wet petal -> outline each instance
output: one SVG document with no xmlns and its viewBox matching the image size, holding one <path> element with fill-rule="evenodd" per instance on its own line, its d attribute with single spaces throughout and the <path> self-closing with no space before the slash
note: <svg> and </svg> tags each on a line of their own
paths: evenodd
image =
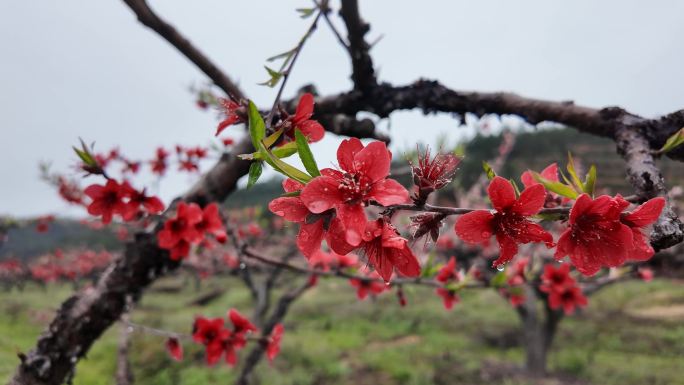
<svg viewBox="0 0 684 385">
<path fill-rule="evenodd" d="M 546 191 L 543 185 L 537 184 L 530 187 L 526 188 L 512 206 L 512 211 L 524 216 L 529 216 L 537 214 L 544 204 L 546 197 Z"/>
<path fill-rule="evenodd" d="M 364 147 L 361 141 L 357 138 L 350 138 L 342 141 L 337 151 L 337 157 L 340 168 L 348 172 L 354 172 L 354 158 L 358 152 L 362 150 Z"/>
<path fill-rule="evenodd" d="M 268 206 L 269 210 L 274 214 L 292 222 L 301 222 L 305 221 L 310 212 L 299 197 L 280 197 L 271 201 Z"/>
<path fill-rule="evenodd" d="M 355 169 L 373 182 L 376 182 L 388 176 L 390 168 L 391 157 L 384 142 L 375 141 L 369 144 L 355 155 L 353 164 Z"/>
<path fill-rule="evenodd" d="M 498 211 L 502 211 L 506 208 L 511 207 L 516 201 L 515 190 L 510 182 L 502 177 L 496 176 L 490 183 L 488 189 L 488 194 L 494 208 Z"/>
<path fill-rule="evenodd" d="M 461 216 L 456 223 L 455 228 L 456 234 L 465 242 L 473 244 L 483 243 L 489 240 L 493 234 L 492 224 L 493 214 L 486 210 L 477 210 Z"/>
<path fill-rule="evenodd" d="M 313 179 L 305 186 L 301 193 L 300 197 L 309 210 L 315 213 L 321 213 L 337 205 L 342 203 L 342 197 L 339 191 L 339 181 L 329 176 L 321 176 Z"/>
<path fill-rule="evenodd" d="M 374 183 L 367 197 L 374 200 L 384 206 L 406 203 L 409 199 L 408 191 L 403 186 L 393 179 L 385 179 Z"/>
</svg>

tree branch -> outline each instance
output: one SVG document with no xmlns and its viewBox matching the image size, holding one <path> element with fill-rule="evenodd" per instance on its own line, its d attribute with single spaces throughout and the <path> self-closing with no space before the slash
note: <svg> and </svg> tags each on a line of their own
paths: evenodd
<svg viewBox="0 0 684 385">
<path fill-rule="evenodd" d="M 244 95 L 235 83 L 185 37 L 178 32 L 174 27 L 159 17 L 149 6 L 145 0 L 123 0 L 136 15 L 140 23 L 150 28 L 156 32 L 191 61 L 201 70 L 220 88 L 229 95 L 237 99 L 244 98 Z"/>
<path fill-rule="evenodd" d="M 311 287 L 307 280 L 304 284 L 284 294 L 279 300 L 275 309 L 262 329 L 262 335 L 266 336 L 270 335 L 277 324 L 282 322 L 288 312 L 290 305 L 306 291 Z M 245 385 L 249 384 L 249 378 L 252 372 L 263 356 L 266 351 L 267 343 L 263 342 L 254 347 L 250 352 L 247 357 L 238 379 L 235 385 Z"/>
<path fill-rule="evenodd" d="M 354 89 L 360 91 L 365 91 L 369 90 L 377 85 L 372 59 L 369 53 L 370 47 L 364 38 L 365 34 L 370 30 L 370 25 L 364 22 L 361 18 L 358 5 L 358 0 L 342 0 L 340 15 L 344 21 L 348 32 L 348 38 L 349 42 L 348 51 L 350 53 L 352 64 L 352 74 L 351 78 L 354 84 Z"/>
<path fill-rule="evenodd" d="M 626 162 L 628 179 L 634 188 L 637 195 L 644 200 L 658 196 L 667 197 L 667 190 L 661 172 L 657 167 L 648 141 L 638 128 L 625 124 L 616 131 L 615 138 L 618 151 Z M 656 251 L 676 245 L 684 240 L 684 225 L 678 218 L 669 203 L 663 210 L 660 216 L 654 225 L 650 240 L 652 245 Z"/>
</svg>

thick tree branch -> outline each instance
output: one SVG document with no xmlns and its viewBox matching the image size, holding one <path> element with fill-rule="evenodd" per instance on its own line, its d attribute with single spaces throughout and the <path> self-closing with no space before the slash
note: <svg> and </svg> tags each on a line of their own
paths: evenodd
<svg viewBox="0 0 684 385">
<path fill-rule="evenodd" d="M 616 129 L 615 138 L 618 151 L 626 162 L 628 179 L 634 188 L 637 195 L 644 200 L 658 196 L 664 196 L 667 200 L 667 190 L 661 172 L 657 167 L 648 141 L 638 128 L 627 124 Z M 657 250 L 668 248 L 682 242 L 684 238 L 684 224 L 679 220 L 669 203 L 663 210 L 660 216 L 654 225 L 650 240 L 653 247 Z"/>
<path fill-rule="evenodd" d="M 159 17 L 149 6 L 145 0 L 123 0 L 131 9 L 136 15 L 139 21 L 144 25 L 152 29 L 171 44 L 208 76 L 216 85 L 229 95 L 238 99 L 244 98 L 244 95 L 235 83 L 185 37 L 178 32 L 174 27 Z"/>
<path fill-rule="evenodd" d="M 348 50 L 350 54 L 352 63 L 352 80 L 354 84 L 354 89 L 366 92 L 377 85 L 372 59 L 369 53 L 370 47 L 364 38 L 365 34 L 370 30 L 370 25 L 364 22 L 361 18 L 359 11 L 358 0 L 342 0 L 342 4 L 340 14 L 347 28 L 349 41 Z"/>
<path fill-rule="evenodd" d="M 544 122 L 555 122 L 573 127 L 580 131 L 616 140 L 618 151 L 627 162 L 627 173 L 637 195 L 644 200 L 657 196 L 665 196 L 667 190 L 652 154 L 652 143 L 673 131 L 684 113 L 677 112 L 660 119 L 646 119 L 616 107 L 597 109 L 576 105 L 571 102 L 557 102 L 527 98 L 511 93 L 488 93 L 466 92 L 452 90 L 435 81 L 420 80 L 407 86 L 380 85 L 367 92 L 361 93 L 354 91 L 317 100 L 317 116 L 343 113 L 354 117 L 358 111 L 372 112 L 381 117 L 387 117 L 393 111 L 419 108 L 425 113 L 442 112 L 464 114 L 469 112 L 481 116 L 485 114 L 512 114 L 520 116 L 532 124 Z M 651 239 L 653 245 L 657 250 L 669 247 L 684 241 L 684 226 L 668 204 L 655 226 Z"/>
</svg>

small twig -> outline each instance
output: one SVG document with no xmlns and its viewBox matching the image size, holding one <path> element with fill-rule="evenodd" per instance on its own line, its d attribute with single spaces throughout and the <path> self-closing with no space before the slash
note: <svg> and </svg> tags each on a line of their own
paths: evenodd
<svg viewBox="0 0 684 385">
<path fill-rule="evenodd" d="M 263 328 L 262 335 L 270 335 L 277 324 L 281 323 L 287 314 L 289 310 L 290 305 L 312 286 L 307 282 L 284 294 L 279 300 L 275 309 Z M 267 343 L 261 343 L 253 347 L 248 355 L 241 372 L 236 382 L 237 385 L 247 385 L 249 382 L 249 378 L 256 365 L 259 363 L 267 349 Z"/>
<path fill-rule="evenodd" d="M 266 117 L 265 122 L 267 129 L 271 127 L 273 118 L 281 99 L 282 94 L 290 74 L 299 55 L 305 43 L 316 28 L 319 20 L 324 11 L 325 8 L 320 8 L 326 6 L 327 0 L 323 4 L 319 6 L 319 10 L 311 25 L 305 34 L 300 40 L 295 50 L 292 58 L 287 68 L 283 72 L 283 78 L 275 99 L 271 109 Z"/>
<path fill-rule="evenodd" d="M 328 14 L 329 9 L 325 11 L 327 12 L 323 12 L 323 16 L 326 23 L 328 25 L 338 41 L 344 48 L 349 54 L 351 54 L 351 50 L 348 43 L 347 43 L 338 30 L 332 22 L 329 17 Z"/>
</svg>

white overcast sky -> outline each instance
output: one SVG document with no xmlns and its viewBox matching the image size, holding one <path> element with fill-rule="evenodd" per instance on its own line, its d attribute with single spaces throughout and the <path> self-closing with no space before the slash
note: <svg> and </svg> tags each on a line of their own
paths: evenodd
<svg viewBox="0 0 684 385">
<path fill-rule="evenodd" d="M 208 144 L 216 124 L 215 114 L 198 111 L 186 87 L 204 82 L 206 78 L 188 61 L 154 33 L 140 25 L 123 2 L 116 0 L 1 0 L 0 11 L 0 214 L 23 216 L 50 213 L 79 215 L 59 200 L 53 190 L 38 179 L 37 163 L 42 160 L 52 161 L 55 170 L 65 170 L 75 162 L 70 148 L 80 136 L 103 149 L 118 145 L 132 158 L 149 158 L 157 145 Z M 362 14 L 372 25 L 369 40 L 385 35 L 372 52 L 381 80 L 399 84 L 411 82 L 421 77 L 434 78 L 458 90 L 512 91 L 532 97 L 574 101 L 596 107 L 619 105 L 644 116 L 654 116 L 684 108 L 684 22 L 684 2 L 625 0 L 429 1 L 361 0 Z M 222 0 L 192 1 L 153 1 L 150 5 L 230 74 L 259 106 L 270 105 L 276 91 L 255 84 L 264 80 L 263 59 L 292 47 L 310 22 L 300 20 L 293 9 L 310 6 L 308 1 L 240 1 Z M 346 90 L 350 87 L 348 58 L 324 24 L 306 46 L 290 80 L 285 96 L 292 95 L 300 85 L 313 81 L 323 95 Z M 449 116 L 425 117 L 416 112 L 394 113 L 391 122 L 395 149 L 405 148 L 448 131 L 454 140 L 464 133 Z M 161 196 L 167 199 L 185 190 L 190 180 L 184 176 L 162 181 Z M 313 150 L 324 155 L 320 163 L 330 164 L 338 139 L 330 136 Z"/>
</svg>

